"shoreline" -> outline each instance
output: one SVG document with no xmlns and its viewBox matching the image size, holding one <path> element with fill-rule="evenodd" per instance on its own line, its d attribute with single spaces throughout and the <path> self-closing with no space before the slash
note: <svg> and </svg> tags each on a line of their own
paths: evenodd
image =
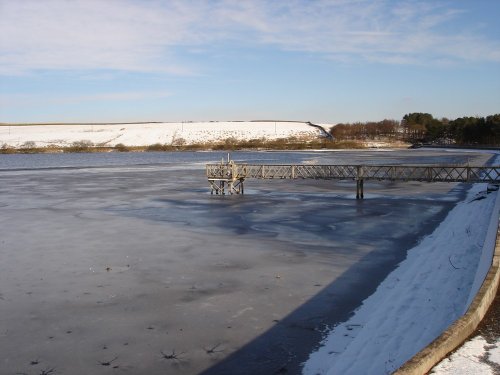
<svg viewBox="0 0 500 375">
<path fill-rule="evenodd" d="M 154 152 L 210 152 L 214 151 L 247 152 L 262 152 L 285 151 L 295 152 L 306 151 L 325 151 L 348 150 L 366 151 L 373 150 L 385 151 L 410 149 L 412 145 L 402 142 L 385 142 L 380 146 L 369 146 L 370 141 L 333 141 L 324 139 L 315 141 L 301 142 L 291 142 L 285 139 L 279 139 L 255 142 L 249 141 L 236 142 L 231 144 L 226 143 L 194 144 L 185 145 L 155 144 L 144 146 L 128 146 L 121 144 L 113 146 L 101 146 L 81 144 L 76 144 L 69 146 L 21 147 L 12 147 L 4 144 L 0 149 L 0 155 L 52 154 L 69 153 L 131 153 Z M 455 145 L 425 146 L 426 149 L 441 149 L 472 151 L 497 151 L 499 147 L 487 146 L 480 146 L 476 147 Z"/>
<path fill-rule="evenodd" d="M 409 144 L 400 143 L 388 144 L 378 147 L 366 145 L 364 141 L 359 142 L 355 141 L 322 141 L 302 143 L 283 143 L 280 139 L 278 143 L 272 141 L 266 142 L 261 145 L 249 145 L 245 143 L 232 145 L 222 144 L 196 144 L 181 146 L 176 146 L 165 144 L 156 144 L 145 146 L 132 146 L 118 145 L 113 147 L 105 146 L 76 146 L 20 148 L 10 147 L 0 147 L 0 154 L 48 154 L 71 153 L 122 153 L 159 152 L 204 152 L 221 151 L 262 152 L 285 151 L 295 152 L 306 151 L 313 151 L 360 150 L 358 151 L 371 150 L 387 151 L 394 150 L 402 150 L 410 148 Z M 499 148 L 491 146 L 474 147 L 457 145 L 453 146 L 448 145 L 438 146 L 434 145 L 425 148 L 432 149 L 468 150 L 473 151 L 495 151 Z"/>
<path fill-rule="evenodd" d="M 221 144 L 197 144 L 178 146 L 163 144 L 155 144 L 147 146 L 133 146 L 117 145 L 113 147 L 105 146 L 89 146 L 81 145 L 54 147 L 50 146 L 42 147 L 24 148 L 4 147 L 0 148 L 0 154 L 46 154 L 69 153 L 97 153 L 120 152 L 178 152 L 201 151 L 298 151 L 347 150 L 351 149 L 362 150 L 379 149 L 374 147 L 366 146 L 361 142 L 343 141 L 338 142 L 330 141 L 316 141 L 304 143 L 290 142 L 286 142 L 286 140 L 276 140 L 278 141 L 255 142 L 253 145 L 246 142 L 231 144 L 219 143 Z M 408 146 L 396 146 L 398 144 L 381 147 L 384 149 L 404 149 Z"/>
</svg>

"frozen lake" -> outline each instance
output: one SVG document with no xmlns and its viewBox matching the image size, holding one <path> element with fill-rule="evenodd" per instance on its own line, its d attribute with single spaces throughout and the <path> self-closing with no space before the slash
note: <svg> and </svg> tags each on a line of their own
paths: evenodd
<svg viewBox="0 0 500 375">
<path fill-rule="evenodd" d="M 365 182 L 365 200 L 356 200 L 354 181 L 247 181 L 245 196 L 210 196 L 203 165 L 226 157 L 226 153 L 200 152 L 196 153 L 140 153 L 21 155 L 0 155 L 0 348 L 2 373 L 36 374 L 54 368 L 56 374 L 97 374 L 118 373 L 141 374 L 247 374 L 300 373 L 301 364 L 318 345 L 326 329 L 346 320 L 406 255 L 407 250 L 435 228 L 451 208 L 464 197 L 468 184 Z M 403 164 L 485 164 L 490 155 L 471 152 L 419 149 L 400 151 L 269 152 L 233 152 L 232 159 L 247 162 L 341 164 L 366 163 Z"/>
</svg>

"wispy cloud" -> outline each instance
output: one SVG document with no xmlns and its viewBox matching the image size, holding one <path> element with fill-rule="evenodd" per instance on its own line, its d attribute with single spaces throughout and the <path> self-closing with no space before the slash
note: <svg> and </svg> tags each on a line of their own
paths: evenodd
<svg viewBox="0 0 500 375">
<path fill-rule="evenodd" d="M 371 61 L 395 64 L 474 61 L 500 61 L 500 41 L 479 33 L 471 23 L 453 23 L 466 15 L 454 2 L 414 1 L 330 0 L 273 2 L 261 0 L 247 1 L 218 0 L 210 1 L 168 0 L 135 1 L 129 0 L 77 0 L 73 1 L 51 0 L 26 0 L 22 1 L 0 0 L 0 74 L 21 74 L 36 70 L 72 70 L 103 69 L 129 71 L 163 72 L 176 75 L 195 73 L 203 61 L 189 61 L 182 55 L 193 50 L 210 51 L 211 46 L 234 41 L 243 47 L 272 46 L 276 49 L 314 53 L 326 58 L 345 61 Z"/>
<path fill-rule="evenodd" d="M 453 8 L 454 3 L 399 1 L 360 1 L 342 1 L 290 2 L 287 7 L 277 6 L 258 7 L 248 19 L 253 23 L 253 27 L 262 42 L 273 44 L 282 49 L 311 52 L 325 55 L 332 59 L 346 61 L 366 61 L 385 62 L 393 64 L 431 64 L 445 59 L 452 62 L 471 61 L 499 61 L 500 42 L 498 38 L 493 40 L 467 29 L 467 25 L 473 29 L 473 25 L 460 19 L 467 11 Z"/>
<path fill-rule="evenodd" d="M 189 68 L 171 56 L 173 47 L 191 43 L 198 43 L 196 33 L 190 31 L 190 25 L 193 21 L 193 15 L 186 14 L 187 10 L 173 2 L 168 2 L 166 6 L 156 2 L 139 2 L 110 0 L 104 1 L 87 0 L 79 1 L 60 1 L 56 0 L 38 1 L 18 1 L 0 0 L 0 71 L 13 73 L 36 69 L 113 69 L 131 71 L 143 71 L 152 70 L 178 74 L 189 74 Z"/>
</svg>

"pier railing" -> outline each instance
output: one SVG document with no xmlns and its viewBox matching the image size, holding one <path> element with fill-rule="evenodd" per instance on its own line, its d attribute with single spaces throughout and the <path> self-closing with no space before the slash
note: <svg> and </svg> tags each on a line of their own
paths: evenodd
<svg viewBox="0 0 500 375">
<path fill-rule="evenodd" d="M 239 164 L 232 162 L 206 165 L 206 174 L 212 189 L 212 193 L 225 194 L 226 185 L 229 193 L 243 193 L 243 181 L 248 178 L 261 179 L 298 179 L 357 180 L 357 198 L 363 197 L 363 180 L 414 181 L 437 182 L 499 183 L 500 183 L 500 166 L 454 166 L 432 165 L 310 165 L 304 164 L 286 165 Z"/>
</svg>

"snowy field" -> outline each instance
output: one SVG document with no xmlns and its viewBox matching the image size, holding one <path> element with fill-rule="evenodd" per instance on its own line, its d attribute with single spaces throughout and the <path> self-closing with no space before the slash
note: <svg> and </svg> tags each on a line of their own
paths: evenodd
<svg viewBox="0 0 500 375">
<path fill-rule="evenodd" d="M 0 126 L 0 146 L 5 145 L 18 148 L 27 142 L 34 142 L 36 146 L 41 147 L 50 145 L 61 146 L 67 146 L 80 141 L 91 141 L 94 145 L 105 146 L 114 146 L 119 143 L 129 146 L 145 146 L 158 143 L 172 145 L 192 144 L 223 141 L 229 138 L 234 138 L 240 140 L 246 140 L 266 138 L 268 140 L 295 137 L 302 139 L 317 139 L 325 134 L 321 129 L 304 122 L 255 121 L 231 121 L 227 122 L 189 122 L 167 123 L 119 124 L 112 124 L 94 125 L 88 124 L 56 125 L 12 125 Z M 327 131 L 332 125 L 324 123 L 323 127 Z"/>
</svg>

